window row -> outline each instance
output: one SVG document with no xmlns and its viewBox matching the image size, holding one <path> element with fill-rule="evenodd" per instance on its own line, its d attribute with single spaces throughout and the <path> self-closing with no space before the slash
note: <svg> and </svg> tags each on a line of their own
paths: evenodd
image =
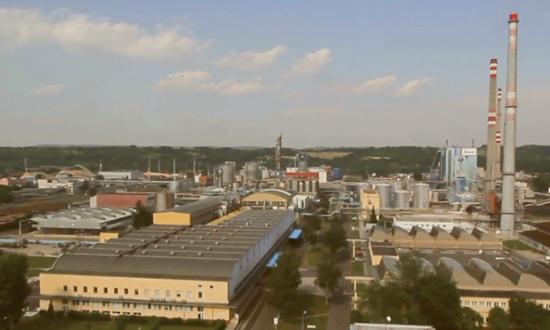
<svg viewBox="0 0 550 330">
<path fill-rule="evenodd" d="M 195 308 L 192 306 L 173 305 L 167 304 L 145 303 L 114 302 L 105 301 L 99 302 L 83 300 L 73 300 L 63 299 L 62 301 L 63 305 L 82 306 L 125 309 L 161 310 L 170 311 L 174 310 L 175 311 L 192 312 Z M 201 306 L 197 306 L 196 309 L 199 312 L 203 312 L 205 307 Z"/>
<path fill-rule="evenodd" d="M 479 301 L 475 300 L 471 301 L 467 300 L 464 300 L 463 303 L 464 306 L 473 307 L 488 307 L 490 308 L 495 307 L 499 307 L 506 308 L 508 304 L 506 301 L 501 302 L 493 301 Z"/>
<path fill-rule="evenodd" d="M 142 292 L 143 296 L 148 297 L 152 297 L 159 298 L 164 297 L 168 298 L 172 297 L 181 298 L 183 297 L 183 293 L 180 289 L 173 292 L 170 290 L 164 290 L 156 289 L 152 290 L 148 289 L 143 289 Z M 116 288 L 109 289 L 108 287 L 99 288 L 95 286 L 88 290 L 88 286 L 82 286 L 81 289 L 83 293 L 88 293 L 88 292 L 96 294 L 100 292 L 100 291 L 104 294 L 110 294 L 108 293 L 129 295 L 131 291 L 127 288 L 122 289 Z M 185 291 L 185 299 L 192 299 L 193 295 L 192 291 L 187 290 L 189 291 Z M 77 293 L 79 292 L 79 286 L 72 286 L 72 292 Z M 141 293 L 139 289 L 133 289 L 132 293 L 137 296 Z M 197 291 L 197 298 L 203 298 L 203 291 Z M 63 285 L 63 292 L 69 292 L 69 286 Z M 209 285 L 210 289 L 214 289 L 214 285 Z M 197 287 L 202 288 L 202 284 Z"/>
</svg>

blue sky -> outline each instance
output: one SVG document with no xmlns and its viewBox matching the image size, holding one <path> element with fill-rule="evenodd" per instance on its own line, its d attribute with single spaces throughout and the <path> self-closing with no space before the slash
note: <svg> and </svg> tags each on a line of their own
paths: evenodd
<svg viewBox="0 0 550 330">
<path fill-rule="evenodd" d="M 329 146 L 440 145 L 447 139 L 454 144 L 469 144 L 473 137 L 480 145 L 486 138 L 488 64 L 492 56 L 500 61 L 499 84 L 504 89 L 508 13 L 520 12 L 518 140 L 520 144 L 550 144 L 546 130 L 550 119 L 547 96 L 550 92 L 550 3 L 546 1 L 317 1 L 115 1 L 0 1 L 0 122 L 5 123 L 0 133 L 0 145 L 73 144 L 204 145 L 226 146 L 245 145 L 273 145 L 276 135 L 283 133 L 285 145 L 296 146 Z"/>
</svg>

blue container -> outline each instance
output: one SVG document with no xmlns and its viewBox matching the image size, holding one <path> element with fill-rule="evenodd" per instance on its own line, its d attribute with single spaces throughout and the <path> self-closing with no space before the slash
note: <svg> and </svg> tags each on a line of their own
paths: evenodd
<svg viewBox="0 0 550 330">
<path fill-rule="evenodd" d="M 340 168 L 334 168 L 332 171 L 332 179 L 335 180 L 342 180 L 343 176 L 343 170 Z"/>
</svg>

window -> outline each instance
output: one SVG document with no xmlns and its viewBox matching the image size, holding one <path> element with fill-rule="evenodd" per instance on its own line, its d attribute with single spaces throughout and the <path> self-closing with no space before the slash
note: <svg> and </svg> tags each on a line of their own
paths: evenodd
<svg viewBox="0 0 550 330">
<path fill-rule="evenodd" d="M 134 289 L 134 294 L 137 295 L 139 294 L 139 290 L 138 289 Z"/>
<path fill-rule="evenodd" d="M 67 305 L 68 304 L 68 300 L 67 299 L 63 299 L 62 302 L 63 305 Z"/>
<path fill-rule="evenodd" d="M 93 290 L 94 293 L 98 293 L 98 288 L 96 287 L 94 287 Z"/>
<path fill-rule="evenodd" d="M 203 312 L 204 308 L 202 306 L 198 306 L 197 309 L 198 312 Z"/>
<path fill-rule="evenodd" d="M 78 290 L 77 286 L 73 286 L 73 290 L 74 292 L 78 292 Z"/>
<path fill-rule="evenodd" d="M 212 285 L 210 285 L 209 288 L 212 289 L 215 287 Z"/>
<path fill-rule="evenodd" d="M 64 285 L 63 288 L 64 291 L 68 291 L 68 286 L 66 285 Z"/>
<path fill-rule="evenodd" d="M 84 286 L 83 288 L 83 292 L 85 292 L 86 294 L 87 290 L 87 286 Z"/>
<path fill-rule="evenodd" d="M 108 293 L 108 288 L 106 287 L 104 287 L 104 293 Z"/>
<path fill-rule="evenodd" d="M 129 291 L 128 288 L 125 288 L 124 290 L 124 294 L 128 294 Z"/>
<path fill-rule="evenodd" d="M 203 296 L 203 294 L 200 290 L 198 293 L 198 298 L 202 298 Z"/>
<path fill-rule="evenodd" d="M 117 294 L 118 294 L 118 288 L 114 288 L 114 293 Z"/>
<path fill-rule="evenodd" d="M 177 290 L 176 293 L 176 297 L 179 297 L 177 298 L 181 297 L 181 291 Z"/>
<path fill-rule="evenodd" d="M 170 297 L 170 290 L 166 290 L 165 292 L 165 296 L 168 297 Z"/>
</svg>

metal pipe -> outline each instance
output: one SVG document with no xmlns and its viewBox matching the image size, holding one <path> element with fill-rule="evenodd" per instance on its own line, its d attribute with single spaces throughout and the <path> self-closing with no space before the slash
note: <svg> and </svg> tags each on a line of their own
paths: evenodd
<svg viewBox="0 0 550 330">
<path fill-rule="evenodd" d="M 509 17 L 508 59 L 507 68 L 507 86 L 505 112 L 504 143 L 503 158 L 503 182 L 502 205 L 500 227 L 503 237 L 508 238 L 512 237 L 514 231 L 515 213 L 515 159 L 516 137 L 516 121 L 517 99 L 517 51 L 518 27 L 519 17 L 517 13 L 512 13 Z"/>
<path fill-rule="evenodd" d="M 487 137 L 487 147 L 485 185 L 485 195 L 495 191 L 495 186 L 494 181 L 495 179 L 495 160 L 497 144 L 496 143 L 496 127 L 497 115 L 496 111 L 497 105 L 497 75 L 498 63 L 497 59 L 494 58 L 490 60 L 490 71 L 489 94 L 489 107 Z"/>
</svg>

